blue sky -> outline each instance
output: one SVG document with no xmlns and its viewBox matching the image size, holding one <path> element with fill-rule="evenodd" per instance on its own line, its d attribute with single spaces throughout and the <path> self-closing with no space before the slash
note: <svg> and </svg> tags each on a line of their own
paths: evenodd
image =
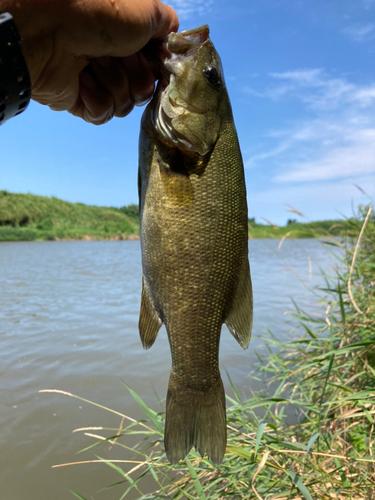
<svg viewBox="0 0 375 500">
<path fill-rule="evenodd" d="M 375 0 L 168 0 L 180 15 L 181 29 L 190 29 L 205 23 L 209 24 L 212 39 L 221 55 L 244 160 L 248 196 L 249 216 L 259 220 L 264 217 L 278 224 L 284 224 L 287 218 L 296 216 L 286 211 L 288 204 L 298 209 L 310 220 L 337 218 L 340 214 L 351 215 L 352 207 L 369 200 L 354 185 L 360 186 L 371 198 L 375 196 Z M 70 201 L 95 205 L 120 206 L 137 202 L 138 134 L 142 107 L 123 119 L 115 119 L 103 126 L 95 127 L 65 113 L 58 113 L 32 102 L 27 111 L 0 128 L 0 189 L 58 197 Z"/>
</svg>

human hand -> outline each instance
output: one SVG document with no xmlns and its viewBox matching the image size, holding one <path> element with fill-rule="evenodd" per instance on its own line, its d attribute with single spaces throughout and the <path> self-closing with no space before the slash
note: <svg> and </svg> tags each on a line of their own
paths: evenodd
<svg viewBox="0 0 375 500">
<path fill-rule="evenodd" d="M 0 11 L 11 13 L 23 40 L 22 49 L 29 70 L 32 88 L 32 99 L 57 111 L 66 110 L 88 122 L 98 125 L 108 122 L 113 116 L 124 117 L 137 105 L 141 105 L 150 98 L 154 90 L 155 80 L 152 64 L 140 50 L 152 39 L 161 38 L 178 29 L 178 19 L 174 10 L 157 0 L 19 0 L 0 0 Z"/>
</svg>

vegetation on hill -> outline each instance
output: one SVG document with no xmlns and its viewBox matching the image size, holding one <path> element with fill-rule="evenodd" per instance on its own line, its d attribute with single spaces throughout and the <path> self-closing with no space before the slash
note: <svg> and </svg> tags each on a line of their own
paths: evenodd
<svg viewBox="0 0 375 500">
<path fill-rule="evenodd" d="M 351 225 L 350 221 L 341 221 L 333 220 L 317 221 L 305 223 L 299 222 L 295 220 L 289 220 L 286 226 L 278 226 L 270 222 L 267 224 L 262 224 L 256 223 L 254 219 L 250 219 L 248 224 L 249 232 L 249 238 L 272 238 L 276 239 L 289 238 L 311 238 L 334 237 L 340 236 L 346 234 L 350 229 Z"/>
<path fill-rule="evenodd" d="M 137 207 L 132 204 L 128 207 L 116 208 L 90 206 L 79 203 L 70 203 L 54 197 L 46 197 L 29 194 L 18 194 L 0 190 L 0 241 L 63 240 L 91 239 L 98 240 L 136 238 L 139 234 L 139 220 Z"/>
<path fill-rule="evenodd" d="M 138 205 L 133 204 L 119 208 L 111 207 L 88 206 L 81 203 L 70 203 L 54 197 L 47 197 L 28 194 L 11 193 L 3 190 L 0 194 L 0 241 L 64 240 L 106 240 L 131 239 L 139 237 L 139 214 Z M 350 227 L 350 221 L 323 221 L 304 223 L 299 223 L 294 219 L 289 219 L 285 227 L 279 227 L 268 221 L 263 224 L 258 223 L 253 219 L 249 219 L 249 238 L 304 238 L 337 236 L 345 233 Z"/>
<path fill-rule="evenodd" d="M 126 415 L 120 415 L 121 421 L 118 430 L 95 427 L 95 435 L 88 429 L 80 429 L 95 442 L 86 449 L 89 462 L 101 462 L 119 472 L 119 480 L 111 486 L 118 490 L 118 498 L 159 499 L 163 498 L 209 500 L 230 498 L 256 500 L 274 499 L 283 500 L 368 500 L 374 497 L 375 476 L 375 217 L 369 206 L 360 210 L 359 219 L 352 222 L 350 236 L 341 243 L 331 241 L 328 248 L 339 247 L 335 274 L 325 275 L 325 286 L 317 290 L 325 312 L 320 317 L 308 315 L 296 306 L 295 317 L 300 324 L 290 341 L 282 344 L 273 335 L 267 340 L 269 353 L 262 358 L 251 377 L 263 380 L 267 388 L 244 400 L 233 385 L 233 397 L 227 396 L 228 445 L 222 465 L 217 467 L 194 451 L 183 461 L 173 467 L 167 462 L 163 446 L 164 413 L 158 413 L 145 405 L 141 398 L 128 388 L 145 413 L 145 418 L 137 422 Z M 132 460 L 110 460 L 113 446 L 127 453 L 130 435 L 139 439 Z M 154 492 L 149 494 L 150 482 L 144 484 L 144 478 L 154 481 Z M 81 494 L 71 492 L 78 498 L 86 500 Z"/>
</svg>

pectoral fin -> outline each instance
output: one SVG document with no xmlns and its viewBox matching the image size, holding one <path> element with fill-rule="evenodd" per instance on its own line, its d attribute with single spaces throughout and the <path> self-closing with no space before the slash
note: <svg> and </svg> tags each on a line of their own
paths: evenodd
<svg viewBox="0 0 375 500">
<path fill-rule="evenodd" d="M 253 304 L 252 287 L 250 273 L 249 263 L 246 257 L 246 262 L 241 273 L 230 311 L 225 320 L 225 323 L 231 333 L 244 350 L 247 348 L 250 340 L 253 320 Z"/>
<path fill-rule="evenodd" d="M 159 330 L 162 324 L 162 321 L 159 316 L 156 310 L 149 292 L 147 285 L 143 277 L 142 282 L 142 286 L 141 305 L 139 321 L 139 331 L 142 343 L 144 349 L 149 349 L 153 344 L 157 336 Z"/>
</svg>

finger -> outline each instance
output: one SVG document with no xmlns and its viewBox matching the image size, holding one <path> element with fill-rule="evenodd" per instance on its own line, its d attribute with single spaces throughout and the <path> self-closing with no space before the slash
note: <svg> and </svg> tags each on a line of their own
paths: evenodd
<svg viewBox="0 0 375 500">
<path fill-rule="evenodd" d="M 98 81 L 89 69 L 85 68 L 80 75 L 79 95 L 75 106 L 68 110 L 72 114 L 81 118 L 90 123 L 98 125 L 108 122 L 114 116 L 114 101 L 112 96 Z"/>
<path fill-rule="evenodd" d="M 177 31 L 179 22 L 177 15 L 173 9 L 158 0 L 82 0 L 64 2 L 68 7 L 64 10 L 61 23 L 69 26 L 69 30 L 60 30 L 59 35 L 64 45 L 76 55 L 82 54 L 97 57 L 105 56 L 124 57 L 134 54 L 143 48 L 151 38 L 162 38 L 172 31 Z"/>
<path fill-rule="evenodd" d="M 152 97 L 155 86 L 155 77 L 151 68 L 144 55 L 140 51 L 138 53 L 128 57 L 122 58 L 121 61 L 123 67 L 126 72 L 128 78 L 130 91 L 133 101 L 138 106 L 142 106 Z"/>
<path fill-rule="evenodd" d="M 156 7 L 158 12 L 154 17 L 155 22 L 154 27 L 154 33 L 151 38 L 161 38 L 167 35 L 172 31 L 177 32 L 179 27 L 179 20 L 177 15 L 173 8 L 159 1 Z"/>
<path fill-rule="evenodd" d="M 106 91 L 112 96 L 114 103 L 114 116 L 119 117 L 123 117 L 130 113 L 134 106 L 133 98 L 130 89 L 128 76 L 123 66 L 117 59 L 108 57 L 102 57 L 91 61 L 91 65 L 94 73 L 97 79 Z"/>
</svg>

